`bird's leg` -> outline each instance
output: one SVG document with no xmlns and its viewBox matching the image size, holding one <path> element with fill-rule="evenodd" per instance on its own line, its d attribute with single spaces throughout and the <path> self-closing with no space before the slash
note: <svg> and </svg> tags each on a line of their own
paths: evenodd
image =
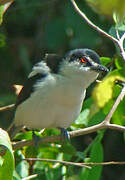
<svg viewBox="0 0 125 180">
<path fill-rule="evenodd" d="M 37 135 L 36 136 L 34 129 L 32 132 L 32 139 L 34 140 L 34 144 L 36 148 L 38 148 L 39 142 L 41 138 Z"/>
<path fill-rule="evenodd" d="M 61 133 L 61 137 L 63 141 L 66 140 L 66 141 L 70 141 L 70 136 L 68 131 L 64 128 L 59 128 Z"/>
</svg>

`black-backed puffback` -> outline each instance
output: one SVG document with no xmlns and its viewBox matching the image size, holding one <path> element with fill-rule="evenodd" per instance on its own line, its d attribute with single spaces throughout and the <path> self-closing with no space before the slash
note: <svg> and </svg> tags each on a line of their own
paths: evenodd
<svg viewBox="0 0 125 180">
<path fill-rule="evenodd" d="M 18 95 L 15 107 L 15 116 L 12 124 L 9 130 L 10 136 L 14 137 L 17 132 L 24 126 L 28 127 L 32 129 L 53 128 L 57 128 L 64 129 L 68 127 L 76 120 L 80 113 L 85 96 L 87 87 L 93 82 L 95 81 L 98 76 L 100 72 L 108 72 L 108 69 L 100 64 L 100 60 L 99 56 L 95 51 L 88 49 L 76 49 L 70 51 L 63 56 L 59 56 L 54 54 L 47 54 L 43 60 L 38 63 L 33 67 L 31 72 L 28 77 L 19 95 Z"/>
</svg>

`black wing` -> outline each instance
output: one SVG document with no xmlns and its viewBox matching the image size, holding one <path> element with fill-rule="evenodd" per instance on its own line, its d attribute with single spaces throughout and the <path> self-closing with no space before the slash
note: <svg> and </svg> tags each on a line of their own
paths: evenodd
<svg viewBox="0 0 125 180">
<path fill-rule="evenodd" d="M 64 59 L 60 56 L 56 54 L 46 54 L 44 60 L 47 64 L 47 65 L 51 70 L 52 73 L 58 73 L 60 64 L 63 60 Z"/>
<path fill-rule="evenodd" d="M 18 96 L 17 99 L 15 107 L 17 108 L 17 106 L 27 99 L 28 98 L 29 98 L 31 94 L 34 90 L 34 84 L 39 80 L 41 80 L 47 76 L 47 74 L 37 73 L 37 74 L 32 76 L 28 78 L 24 84 L 24 86 Z M 42 60 L 45 61 L 47 65 L 50 69 L 52 73 L 58 73 L 60 62 L 62 62 L 62 58 L 59 56 L 55 54 L 46 54 L 44 59 Z M 37 64 L 36 65 L 37 67 Z"/>
<path fill-rule="evenodd" d="M 17 108 L 17 106 L 23 102 L 28 98 L 29 98 L 31 94 L 34 90 L 34 85 L 38 80 L 42 80 L 42 78 L 44 78 L 48 75 L 44 74 L 39 74 L 41 73 L 37 74 L 27 79 L 25 83 L 24 82 L 24 86 L 18 96 L 17 99 L 15 107 Z"/>
</svg>

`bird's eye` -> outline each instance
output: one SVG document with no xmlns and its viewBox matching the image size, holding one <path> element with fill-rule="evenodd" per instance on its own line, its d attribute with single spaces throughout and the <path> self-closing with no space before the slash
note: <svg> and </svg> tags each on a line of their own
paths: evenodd
<svg viewBox="0 0 125 180">
<path fill-rule="evenodd" d="M 87 58 L 85 57 L 83 57 L 80 59 L 82 63 L 83 63 L 87 62 Z"/>
</svg>

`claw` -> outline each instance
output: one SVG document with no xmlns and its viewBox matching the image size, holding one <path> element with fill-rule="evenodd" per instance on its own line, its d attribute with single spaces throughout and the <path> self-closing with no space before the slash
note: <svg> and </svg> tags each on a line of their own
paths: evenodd
<svg viewBox="0 0 125 180">
<path fill-rule="evenodd" d="M 62 128 L 59 128 L 61 132 L 61 137 L 63 141 L 70 141 L 70 137 L 69 133 L 66 129 Z"/>
</svg>

